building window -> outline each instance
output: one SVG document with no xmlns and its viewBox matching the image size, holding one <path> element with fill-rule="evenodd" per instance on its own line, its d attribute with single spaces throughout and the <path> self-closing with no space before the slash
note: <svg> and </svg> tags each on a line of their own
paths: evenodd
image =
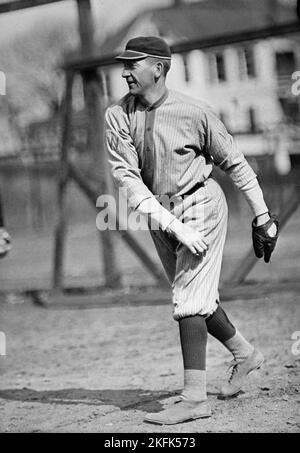
<svg viewBox="0 0 300 453">
<path fill-rule="evenodd" d="M 109 72 L 106 71 L 104 74 L 105 74 L 105 86 L 106 94 L 108 97 L 109 99 L 112 95 L 111 78 Z"/>
<path fill-rule="evenodd" d="M 255 60 L 254 51 L 252 47 L 247 47 L 243 48 L 238 48 L 239 69 L 241 81 L 248 78 L 252 78 L 256 77 L 256 73 Z"/>
<path fill-rule="evenodd" d="M 284 115 L 287 120 L 292 122 L 296 124 L 298 124 L 300 119 L 300 105 L 297 99 L 289 98 L 284 97 L 286 98 L 279 98 L 279 101 Z"/>
<path fill-rule="evenodd" d="M 219 52 L 217 53 L 216 54 L 216 60 L 217 76 L 219 81 L 226 81 L 225 62 L 223 53 Z"/>
<path fill-rule="evenodd" d="M 211 83 L 219 82 L 223 82 L 227 80 L 225 66 L 225 60 L 223 52 L 215 52 L 217 53 L 212 53 L 208 54 L 209 75 L 209 79 Z"/>
<path fill-rule="evenodd" d="M 245 49 L 244 55 L 245 55 L 246 64 L 247 72 L 248 77 L 256 77 L 256 72 L 255 61 L 254 52 L 253 48 L 247 48 L 249 49 Z"/>
<path fill-rule="evenodd" d="M 212 84 L 216 82 L 216 74 L 215 59 L 215 55 L 211 53 L 210 53 L 208 54 L 207 55 L 207 70 L 208 68 L 207 74 L 208 78 L 208 82 Z"/>
<path fill-rule="evenodd" d="M 286 52 L 280 52 L 276 53 L 276 71 L 278 76 L 287 76 L 285 75 L 291 76 L 291 75 L 296 69 L 296 62 L 295 55 L 293 51 L 288 51 Z"/>
<path fill-rule="evenodd" d="M 185 82 L 189 82 L 190 80 L 190 71 L 188 61 L 188 55 L 186 54 L 182 54 L 182 57 L 184 69 L 184 74 Z"/>
<path fill-rule="evenodd" d="M 287 51 L 283 52 L 277 52 L 275 55 L 276 72 L 277 82 L 278 97 L 281 98 L 287 97 L 285 98 L 293 97 L 291 91 L 291 78 L 292 74 L 296 71 L 297 65 L 296 61 L 296 57 L 293 51 Z"/>
<path fill-rule="evenodd" d="M 255 109 L 252 107 L 250 107 L 248 112 L 249 116 L 249 129 L 250 133 L 255 133 L 258 131 L 258 127 L 256 113 Z"/>
</svg>

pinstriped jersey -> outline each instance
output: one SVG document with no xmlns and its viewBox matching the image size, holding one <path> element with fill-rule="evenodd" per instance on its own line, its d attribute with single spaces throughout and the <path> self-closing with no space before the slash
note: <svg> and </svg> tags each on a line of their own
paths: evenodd
<svg viewBox="0 0 300 453">
<path fill-rule="evenodd" d="M 217 165 L 228 174 L 239 189 L 255 178 L 255 174 L 242 153 L 236 147 L 232 137 L 227 131 L 224 125 L 207 104 L 173 90 L 166 90 L 165 94 L 155 103 L 151 105 L 146 105 L 129 93 L 118 102 L 107 109 L 105 117 L 106 141 L 109 161 L 113 178 L 119 187 L 126 187 L 130 206 L 135 208 L 146 198 L 163 195 L 174 196 L 184 195 L 188 191 L 198 182 L 202 182 L 208 178 L 212 170 L 213 165 Z"/>
</svg>

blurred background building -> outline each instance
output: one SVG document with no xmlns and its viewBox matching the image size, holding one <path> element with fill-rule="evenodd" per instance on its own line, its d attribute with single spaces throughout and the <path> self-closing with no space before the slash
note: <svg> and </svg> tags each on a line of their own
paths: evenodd
<svg viewBox="0 0 300 453">
<path fill-rule="evenodd" d="M 196 49 L 185 53 L 173 55 L 172 68 L 168 76 L 168 86 L 210 103 L 231 132 L 236 135 L 247 135 L 247 137 L 238 137 L 238 143 L 247 155 L 261 154 L 266 152 L 265 134 L 259 138 L 257 135 L 273 129 L 283 122 L 297 123 L 300 117 L 299 98 L 293 95 L 291 89 L 291 76 L 300 66 L 300 37 L 292 35 L 287 37 L 265 39 L 231 45 L 222 45 L 206 51 Z M 216 32 L 221 35 L 239 32 L 247 32 L 252 29 L 293 21 L 295 17 L 295 9 L 292 3 L 264 0 L 256 0 L 249 2 L 242 0 L 211 0 L 192 3 L 177 0 L 169 7 L 145 12 L 140 14 L 116 34 L 109 37 L 101 48 L 103 55 L 120 52 L 130 38 L 140 35 L 157 35 L 163 37 L 171 45 L 185 40 L 193 42 L 212 38 Z M 121 80 L 119 68 L 113 68 L 106 72 L 109 95 L 114 99 L 121 97 L 126 91 L 125 83 Z M 291 145 L 290 152 L 296 152 Z"/>
<path fill-rule="evenodd" d="M 299 97 L 292 94 L 292 75 L 300 66 L 300 38 L 298 33 L 280 38 L 272 38 L 252 41 L 231 45 L 221 45 L 205 50 L 193 50 L 173 56 L 172 68 L 168 76 L 168 86 L 209 102 L 233 134 L 251 134 L 253 141 L 239 139 L 245 153 L 253 155 L 265 152 L 265 144 L 254 135 L 276 128 L 278 124 L 286 123 L 290 125 L 298 122 L 300 116 Z M 49 141 L 53 151 L 56 145 L 51 121 L 55 119 L 63 93 L 61 75 L 57 67 L 64 57 L 75 54 L 79 42 L 73 25 L 60 23 L 60 30 L 52 23 L 37 27 L 35 33 L 31 32 L 5 45 L 0 55 L 3 68 L 8 75 L 8 92 L 1 104 L 3 114 L 0 126 L 4 132 L 0 147 L 0 154 L 13 154 L 20 140 L 20 126 L 30 126 L 23 132 L 30 141 L 33 135 L 47 138 L 47 128 L 49 128 Z M 221 35 L 247 32 L 252 29 L 267 27 L 273 24 L 283 24 L 295 20 L 295 1 L 281 0 L 207 0 L 198 1 L 172 0 L 167 7 L 148 9 L 137 14 L 115 32 L 107 31 L 106 37 L 102 36 L 98 41 L 96 52 L 99 56 L 118 53 L 130 38 L 139 35 L 157 35 L 163 37 L 171 45 L 178 42 L 192 42 L 213 38 L 216 34 Z M 110 101 L 116 100 L 126 93 L 126 83 L 122 80 L 120 65 L 104 70 Z M 75 97 L 76 110 L 83 108 L 81 87 Z M 39 49 L 33 42 L 36 36 L 39 40 Z"/>
<path fill-rule="evenodd" d="M 223 121 L 260 178 L 268 204 L 277 212 L 284 206 L 295 183 L 300 162 L 300 95 L 293 91 L 293 74 L 300 70 L 300 32 L 295 32 L 278 37 L 247 38 L 250 31 L 290 23 L 297 21 L 296 0 L 143 0 L 109 1 L 91 0 L 95 25 L 95 49 L 93 57 L 104 61 L 122 50 L 130 38 L 139 35 L 155 35 L 163 37 L 171 45 L 184 44 L 189 50 L 174 53 L 167 83 L 169 87 L 208 102 Z M 53 233 L 57 220 L 57 187 L 62 130 L 61 106 L 65 93 L 63 63 L 78 58 L 80 51 L 76 0 L 65 0 L 51 6 L 46 6 L 0 15 L 0 72 L 5 75 L 5 95 L 0 94 L 0 179 L 8 228 L 14 235 L 39 234 L 41 238 L 47 237 L 48 257 Z M 73 122 L 70 156 L 83 171 L 93 167 L 88 140 L 88 123 L 82 77 L 77 73 L 73 88 Z M 89 242 L 95 228 L 95 211 L 72 181 L 68 186 L 67 217 L 71 228 L 80 235 L 87 231 L 85 241 Z M 122 68 L 120 64 L 106 64 L 97 68 L 105 95 L 99 100 L 105 104 L 113 102 L 127 93 L 127 86 L 121 76 Z M 232 215 L 229 232 L 235 222 L 240 225 L 242 216 L 249 223 L 249 212 L 245 202 L 222 172 L 215 173 L 225 192 Z M 198 43 L 211 42 L 217 36 L 228 36 L 240 33 L 241 41 L 231 45 L 216 39 L 215 44 L 199 49 Z M 79 257 L 78 261 L 73 257 L 69 264 L 77 263 L 81 273 L 87 272 Z M 91 244 L 90 253 L 96 262 L 99 253 Z M 93 269 L 92 275 L 99 275 Z"/>
</svg>

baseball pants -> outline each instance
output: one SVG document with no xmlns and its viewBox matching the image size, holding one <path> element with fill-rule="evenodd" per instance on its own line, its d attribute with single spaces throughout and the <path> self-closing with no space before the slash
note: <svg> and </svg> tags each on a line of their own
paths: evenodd
<svg viewBox="0 0 300 453">
<path fill-rule="evenodd" d="M 227 228 L 228 209 L 224 193 L 218 183 L 213 178 L 208 178 L 199 189 L 192 194 L 182 199 L 171 211 L 179 220 L 203 233 L 209 249 L 204 253 L 197 256 L 191 253 L 189 249 L 165 232 L 161 230 L 149 230 L 169 281 L 172 286 L 173 300 L 173 316 L 175 320 L 192 315 L 210 316 L 218 307 L 219 294 L 218 290 L 222 260 Z"/>
</svg>

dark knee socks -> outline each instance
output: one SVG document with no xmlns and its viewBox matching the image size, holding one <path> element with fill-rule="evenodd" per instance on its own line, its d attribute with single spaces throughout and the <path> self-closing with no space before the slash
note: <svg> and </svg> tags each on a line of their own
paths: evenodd
<svg viewBox="0 0 300 453">
<path fill-rule="evenodd" d="M 231 352 L 234 357 L 237 361 L 243 360 L 247 357 L 253 352 L 254 348 L 233 325 L 228 318 L 226 314 L 223 309 L 219 305 L 217 309 L 210 317 L 206 318 L 207 329 L 210 334 L 217 339 Z"/>
<path fill-rule="evenodd" d="M 184 369 L 190 369 L 205 370 L 206 366 L 206 356 L 207 334 L 207 326 L 204 318 L 198 315 L 183 318 L 179 320 L 179 325 L 181 345 L 184 365 Z"/>
<path fill-rule="evenodd" d="M 179 326 L 181 345 L 184 367 L 184 391 L 183 389 L 182 397 L 187 400 L 200 401 L 206 400 L 207 396 L 206 391 L 206 373 L 205 369 L 206 365 L 207 326 L 204 318 L 200 316 L 191 316 L 179 320 Z"/>
<path fill-rule="evenodd" d="M 234 336 L 236 332 L 235 328 L 228 318 L 225 312 L 219 304 L 217 310 L 210 316 L 205 320 L 206 322 L 208 332 L 222 343 L 224 343 Z"/>
</svg>

